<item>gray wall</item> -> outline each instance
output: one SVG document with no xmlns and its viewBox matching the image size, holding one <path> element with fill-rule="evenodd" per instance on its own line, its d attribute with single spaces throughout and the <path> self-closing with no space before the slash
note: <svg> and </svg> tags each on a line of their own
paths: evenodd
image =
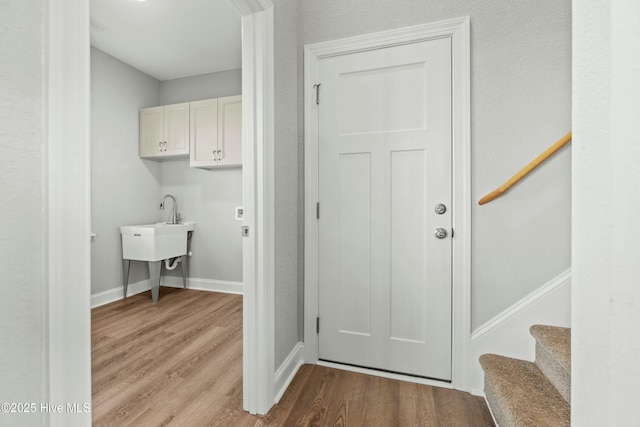
<svg viewBox="0 0 640 427">
<path fill-rule="evenodd" d="M 302 61 L 302 47 L 308 44 L 468 15 L 471 21 L 472 78 L 472 191 L 473 195 L 472 222 L 472 329 L 478 327 L 526 295 L 570 267 L 571 166 L 570 149 L 565 149 L 502 198 L 482 207 L 476 204 L 478 199 L 501 184 L 571 128 L 571 4 L 569 0 L 514 1 L 506 0 L 483 2 L 472 0 L 436 1 L 432 0 L 300 0 L 298 61 Z M 302 79 L 299 73 L 299 97 L 302 97 Z"/>
<path fill-rule="evenodd" d="M 47 232 L 43 225 L 48 222 L 44 196 L 47 192 L 44 167 L 45 158 L 44 89 L 44 23 L 47 17 L 44 2 L 34 1 L 2 1 L 0 17 L 0 56 L 2 60 L 0 67 L 0 145 L 2 152 L 0 159 L 0 179 L 4 204 L 0 214 L 0 257 L 2 261 L 3 283 L 0 287 L 0 389 L 0 402 L 45 402 L 47 394 L 47 355 L 48 324 L 46 317 L 46 263 Z M 23 426 L 45 425 L 45 414 L 8 414 L 0 411 L 0 425 Z"/>
<path fill-rule="evenodd" d="M 242 205 L 242 176 L 240 168 L 210 171 L 190 168 L 188 160 L 158 162 L 140 159 L 138 154 L 139 124 L 138 113 L 140 108 L 237 94 L 241 93 L 241 69 L 169 81 L 160 82 L 99 50 L 91 48 L 92 150 L 92 227 L 97 236 L 92 243 L 92 294 L 122 286 L 122 254 L 119 227 L 126 224 L 151 223 L 167 219 L 170 212 L 157 209 L 163 194 L 172 194 L 177 198 L 179 209 L 185 220 L 196 221 L 196 232 L 192 241 L 193 256 L 190 261 L 190 277 L 211 280 L 242 281 L 242 240 L 239 233 L 240 223 L 234 219 L 235 207 Z M 142 263 L 132 263 L 130 284 L 148 278 L 147 266 Z M 179 268 L 168 275 L 180 275 Z"/>
<path fill-rule="evenodd" d="M 191 168 L 188 160 L 175 161 L 163 162 L 161 170 L 161 194 L 173 194 L 178 200 L 179 209 L 185 221 L 195 221 L 196 229 L 191 242 L 191 250 L 193 254 L 190 260 L 190 278 L 242 282 L 242 238 L 240 234 L 241 222 L 235 219 L 235 207 L 242 206 L 242 168 L 207 170 Z M 169 276 L 181 276 L 180 269 L 168 272 Z"/>
<path fill-rule="evenodd" d="M 242 73 L 241 69 L 231 70 L 184 78 L 165 81 L 160 82 L 160 99 L 161 105 L 201 100 L 241 94 L 242 80 Z"/>
<path fill-rule="evenodd" d="M 92 294 L 108 290 L 122 285 L 122 255 L 120 225 L 152 223 L 160 220 L 159 204 L 160 186 L 160 163 L 141 159 L 138 154 L 139 126 L 138 112 L 140 108 L 158 105 L 160 85 L 158 81 L 92 46 L 91 51 L 91 71 L 92 207 L 92 229 L 97 235 L 92 241 Z M 130 284 L 149 277 L 145 264 L 132 263 Z"/>
<path fill-rule="evenodd" d="M 294 0 L 275 0 L 274 4 L 275 40 L 275 163 L 275 356 L 274 360 L 276 369 L 280 366 L 297 342 L 303 340 L 303 306 L 301 298 L 303 287 L 300 272 L 300 264 L 303 260 L 301 226 L 303 218 L 302 211 L 303 198 L 299 193 L 301 158 L 302 153 L 298 144 L 297 41 L 298 19 L 298 2 Z"/>
</svg>

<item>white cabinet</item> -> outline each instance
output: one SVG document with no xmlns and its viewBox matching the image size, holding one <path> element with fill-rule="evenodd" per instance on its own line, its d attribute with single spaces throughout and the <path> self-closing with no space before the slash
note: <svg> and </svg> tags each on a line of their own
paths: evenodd
<svg viewBox="0 0 640 427">
<path fill-rule="evenodd" d="M 147 108 L 140 109 L 140 157 L 155 160 L 160 160 L 172 158 L 183 158 L 189 156 L 189 103 L 180 103 L 171 105 Z"/>
<path fill-rule="evenodd" d="M 221 98 L 190 102 L 190 166 L 201 168 L 232 167 L 242 166 L 242 96 L 231 96 Z"/>
</svg>

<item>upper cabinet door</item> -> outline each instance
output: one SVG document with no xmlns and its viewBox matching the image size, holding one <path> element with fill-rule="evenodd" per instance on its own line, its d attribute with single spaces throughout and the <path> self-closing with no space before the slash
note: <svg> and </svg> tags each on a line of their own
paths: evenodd
<svg viewBox="0 0 640 427">
<path fill-rule="evenodd" d="M 210 99 L 208 100 L 190 102 L 190 166 L 195 167 L 208 168 L 216 165 L 218 156 L 218 146 L 217 142 L 218 138 L 218 99 Z"/>
<path fill-rule="evenodd" d="M 166 145 L 164 155 L 181 156 L 185 156 L 189 154 L 189 103 L 181 103 L 179 104 L 168 105 L 164 107 L 164 130 Z"/>
<path fill-rule="evenodd" d="M 164 151 L 164 106 L 159 107 L 145 108 L 140 110 L 140 157 L 155 157 L 163 155 Z"/>
<path fill-rule="evenodd" d="M 218 98 L 218 165 L 223 166 L 242 166 L 242 96 L 231 96 L 231 97 Z"/>
<path fill-rule="evenodd" d="M 144 108 L 140 110 L 140 157 L 156 160 L 161 160 L 165 158 L 180 158 L 188 156 L 189 152 L 189 103 L 182 103 L 173 105 Z"/>
</svg>

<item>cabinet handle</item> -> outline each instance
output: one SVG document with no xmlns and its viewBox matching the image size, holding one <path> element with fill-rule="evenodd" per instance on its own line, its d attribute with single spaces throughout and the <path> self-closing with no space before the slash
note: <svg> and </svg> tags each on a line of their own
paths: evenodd
<svg viewBox="0 0 640 427">
<path fill-rule="evenodd" d="M 163 141 L 160 141 L 158 145 L 159 149 L 159 151 L 163 151 Z"/>
<path fill-rule="evenodd" d="M 167 141 L 164 141 L 164 151 L 167 151 Z"/>
<path fill-rule="evenodd" d="M 213 150 L 212 153 L 212 157 L 214 161 L 217 161 L 216 155 L 217 151 L 215 150 Z"/>
<path fill-rule="evenodd" d="M 220 161 L 222 160 L 222 150 L 217 150 L 218 156 L 217 160 Z"/>
</svg>

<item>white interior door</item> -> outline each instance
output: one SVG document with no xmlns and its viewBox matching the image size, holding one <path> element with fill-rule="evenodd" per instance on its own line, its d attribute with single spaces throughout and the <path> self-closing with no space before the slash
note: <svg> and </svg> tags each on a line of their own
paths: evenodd
<svg viewBox="0 0 640 427">
<path fill-rule="evenodd" d="M 451 201 L 452 197 L 451 142 L 451 38 L 438 39 L 326 58 L 319 61 L 318 70 L 320 89 L 319 122 L 319 314 L 320 318 L 319 359 L 444 380 L 451 380 Z M 439 227 L 448 233 L 443 239 L 433 235 Z M 435 206 L 445 205 L 446 211 L 437 213 Z"/>
</svg>

